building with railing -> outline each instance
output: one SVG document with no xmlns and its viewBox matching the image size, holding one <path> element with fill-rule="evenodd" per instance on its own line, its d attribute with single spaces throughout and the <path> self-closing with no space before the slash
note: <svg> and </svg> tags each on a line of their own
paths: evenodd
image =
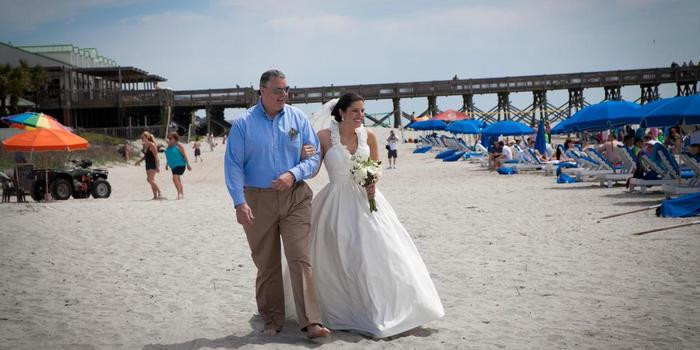
<svg viewBox="0 0 700 350">
<path fill-rule="evenodd" d="M 165 82 L 165 78 L 135 67 L 118 65 L 115 60 L 99 55 L 95 48 L 80 48 L 69 44 L 61 45 L 14 46 L 0 42 L 0 64 L 8 63 L 12 66 L 17 66 L 21 60 L 26 61 L 30 66 L 39 65 L 45 68 L 49 76 L 49 82 L 47 88 L 39 93 L 39 100 L 36 108 L 55 117 L 67 126 L 86 127 L 112 127 L 133 125 L 138 126 L 164 124 L 162 110 L 172 103 L 172 91 L 158 89 L 158 83 Z"/>
</svg>

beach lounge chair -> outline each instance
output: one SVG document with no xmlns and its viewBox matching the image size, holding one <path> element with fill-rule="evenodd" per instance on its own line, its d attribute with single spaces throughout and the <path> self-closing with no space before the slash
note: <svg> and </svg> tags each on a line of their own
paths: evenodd
<svg viewBox="0 0 700 350">
<path fill-rule="evenodd" d="M 541 170 L 545 168 L 545 163 L 541 162 L 531 149 L 523 150 L 517 155 L 519 159 L 514 162 L 510 163 L 505 163 L 502 167 L 511 167 L 515 168 L 519 171 L 536 170 Z"/>
<path fill-rule="evenodd" d="M 613 173 L 613 170 L 604 168 L 604 163 L 594 159 L 584 152 L 570 149 L 565 152 L 567 156 L 575 160 L 578 167 L 576 168 L 565 168 L 560 171 L 568 175 L 575 175 L 577 182 L 594 180 L 597 181 L 598 176 L 605 174 Z"/>
<path fill-rule="evenodd" d="M 689 180 L 689 185 L 694 186 L 700 186 L 700 163 L 694 158 L 690 155 L 685 153 L 680 155 L 681 162 L 685 165 L 694 173 L 694 177 Z"/>
<path fill-rule="evenodd" d="M 640 161 L 640 166 L 643 167 L 644 178 L 630 178 L 628 184 L 629 188 L 628 191 L 633 193 L 635 187 L 639 187 L 640 193 L 644 194 L 650 186 L 661 186 L 675 182 L 677 180 L 669 179 L 665 179 L 661 176 L 665 171 L 663 167 L 655 161 L 651 159 L 645 154 L 640 153 L 639 159 Z"/>
<path fill-rule="evenodd" d="M 627 148 L 618 146 L 614 150 L 620 157 L 622 160 L 622 167 L 615 167 L 606 159 L 595 150 L 590 148 L 591 156 L 598 161 L 603 162 L 606 169 L 610 169 L 614 172 L 598 175 L 597 179 L 602 187 L 604 184 L 609 188 L 611 188 L 614 182 L 626 181 L 632 177 L 636 169 L 636 162 L 628 152 Z"/>
<path fill-rule="evenodd" d="M 554 174 L 556 167 L 561 161 L 556 160 L 542 161 L 538 156 L 534 149 L 528 148 L 526 157 L 530 159 L 532 163 L 542 167 L 540 169 L 544 170 L 544 174 L 546 175 L 550 174 Z"/>
<path fill-rule="evenodd" d="M 664 192 L 667 198 L 684 194 L 695 193 L 700 192 L 700 182 L 698 178 L 700 174 L 691 170 L 687 171 L 683 171 L 671 153 L 663 144 L 658 143 L 654 145 L 654 150 L 655 154 L 666 169 L 668 176 L 678 181 L 676 183 L 663 185 Z"/>
<path fill-rule="evenodd" d="M 678 179 L 670 174 L 664 165 L 659 161 L 657 156 L 653 155 L 651 157 L 643 153 L 640 153 L 639 158 L 639 165 L 643 168 L 644 178 L 630 178 L 628 183 L 630 192 L 634 191 L 635 187 L 639 187 L 641 193 L 646 193 L 647 188 L 654 186 L 672 185 L 678 183 Z"/>
<path fill-rule="evenodd" d="M 488 149 L 479 142 L 475 144 L 474 148 L 474 152 L 465 153 L 465 158 L 469 160 L 470 163 L 479 163 L 483 166 L 488 166 Z"/>
</svg>

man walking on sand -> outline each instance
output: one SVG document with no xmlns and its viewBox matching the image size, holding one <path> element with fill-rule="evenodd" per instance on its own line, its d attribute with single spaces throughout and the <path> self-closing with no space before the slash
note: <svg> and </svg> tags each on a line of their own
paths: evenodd
<svg viewBox="0 0 700 350">
<path fill-rule="evenodd" d="M 249 109 L 235 121 L 230 131 L 225 157 L 225 177 L 227 186 L 235 206 L 237 222 L 243 226 L 252 254 L 252 258 L 258 270 L 256 282 L 256 299 L 259 312 L 265 323 L 263 334 L 274 335 L 281 331 L 285 318 L 284 296 L 281 263 L 281 244 L 284 244 L 284 251 L 289 267 L 297 318 L 300 328 L 311 338 L 328 336 L 331 332 L 321 324 L 321 315 L 313 278 L 313 271 L 309 258 L 312 190 L 304 181 L 314 175 L 320 166 L 320 154 L 317 150 L 314 155 L 301 160 L 302 145 L 309 144 L 320 150 L 319 141 L 304 113 L 295 107 L 286 104 L 289 90 L 285 75 L 277 70 L 270 70 L 263 73 L 260 79 L 260 99 L 257 105 Z"/>
</svg>

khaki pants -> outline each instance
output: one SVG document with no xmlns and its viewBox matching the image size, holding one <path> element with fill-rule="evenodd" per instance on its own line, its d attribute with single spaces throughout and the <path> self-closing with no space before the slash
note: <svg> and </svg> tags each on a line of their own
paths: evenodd
<svg viewBox="0 0 700 350">
<path fill-rule="evenodd" d="M 310 228 L 312 191 L 306 183 L 300 181 L 287 191 L 276 191 L 272 189 L 245 188 L 245 198 L 252 211 L 254 218 L 253 224 L 244 228 L 251 251 L 253 260 L 258 270 L 256 282 L 256 298 L 258 309 L 264 320 L 266 328 L 282 329 L 285 317 L 284 292 L 281 265 L 281 237 L 290 272 L 291 281 L 298 323 L 303 330 L 310 324 L 321 323 L 320 312 L 309 256 L 310 244 Z"/>
</svg>

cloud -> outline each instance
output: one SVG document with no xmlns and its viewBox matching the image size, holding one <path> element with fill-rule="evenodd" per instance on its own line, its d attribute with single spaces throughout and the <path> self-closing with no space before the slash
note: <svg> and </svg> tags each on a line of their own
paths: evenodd
<svg viewBox="0 0 700 350">
<path fill-rule="evenodd" d="M 147 14 L 131 12 L 131 17 L 108 19 L 96 29 L 81 25 L 81 16 L 89 16 L 91 11 L 119 6 L 115 1 L 103 0 L 84 1 L 70 0 L 59 5 L 49 1 L 38 18 L 30 21 L 36 41 L 56 40 L 70 42 L 82 47 L 97 47 L 101 54 L 117 60 L 120 64 L 137 66 L 170 79 L 163 85 L 177 89 L 214 88 L 255 85 L 260 73 L 272 67 L 282 69 L 290 78 L 290 85 L 307 86 L 450 79 L 455 73 L 462 78 L 470 78 L 664 66 L 672 61 L 699 60 L 700 48 L 691 44 L 700 34 L 696 19 L 700 12 L 699 2 L 677 0 L 669 4 L 651 0 L 579 1 L 534 0 L 530 1 L 449 1 L 426 3 L 416 0 L 356 1 L 350 2 L 313 0 L 279 1 L 216 0 L 186 11 L 165 5 L 152 6 Z M 33 0 L 28 4 L 16 2 L 22 9 L 9 5 L 15 19 L 40 4 Z M 60 32 L 52 31 L 49 22 L 75 20 L 75 25 Z M 415 105 L 425 105 L 425 100 L 415 100 Z M 405 100 L 402 105 L 411 107 L 411 100 Z M 1 18 L 11 17 L 3 12 Z M 656 40 L 652 47 L 652 35 Z"/>
<path fill-rule="evenodd" d="M 82 14 L 93 9 L 108 6 L 125 6 L 138 0 L 71 0 L 55 1 L 33 0 L 5 0 L 2 5 L 2 11 L 0 14 L 0 22 L 3 29 L 9 29 L 23 31 L 29 31 L 49 23 L 67 20 L 78 17 Z"/>
</svg>

